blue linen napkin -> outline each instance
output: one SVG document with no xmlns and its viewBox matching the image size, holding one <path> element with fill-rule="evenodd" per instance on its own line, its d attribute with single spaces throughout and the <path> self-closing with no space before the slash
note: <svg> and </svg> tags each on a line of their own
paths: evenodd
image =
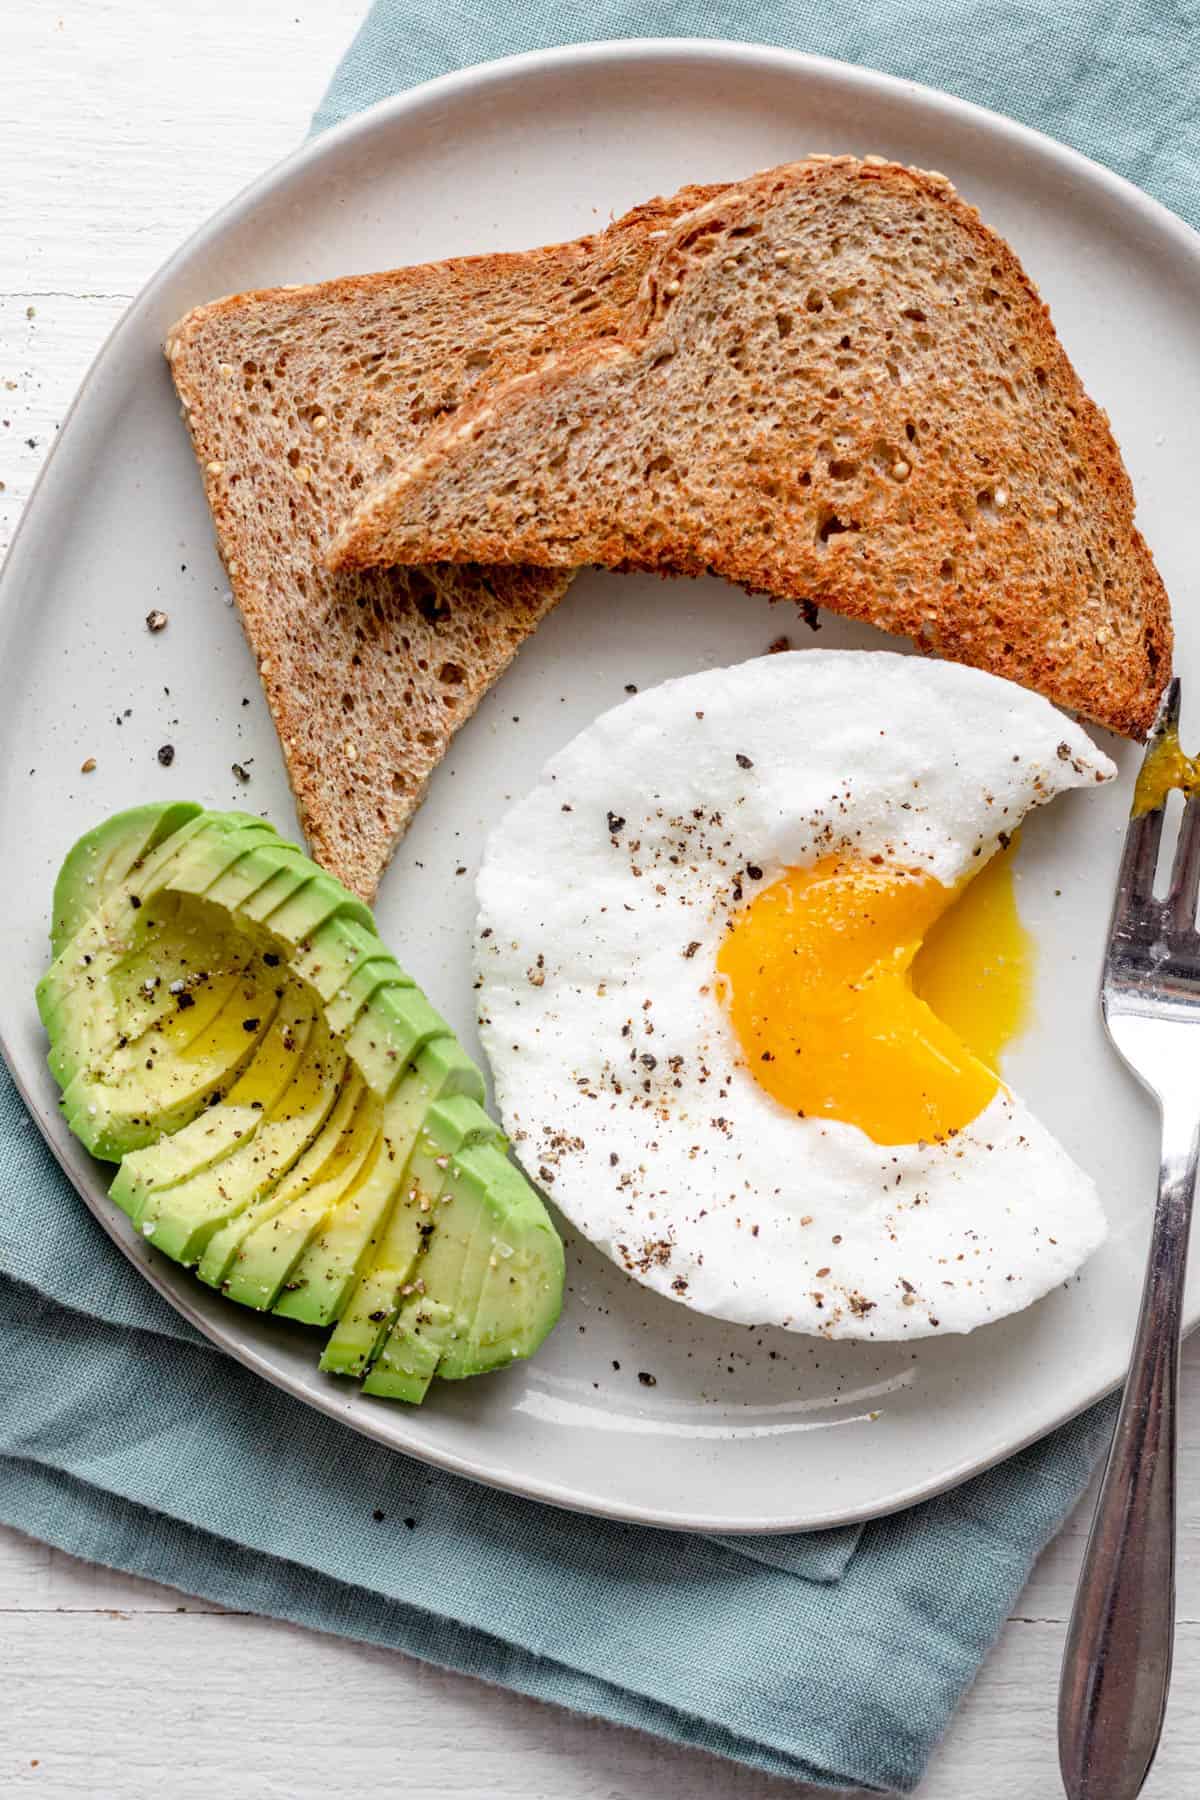
<svg viewBox="0 0 1200 1800">
<path fill-rule="evenodd" d="M 954 1492 L 888 1521 L 805 1537 L 716 1539 L 596 1522 L 496 1493 L 389 1452 L 280 1393 L 221 1356 L 164 1302 L 109 1243 L 61 1174 L 0 1068 L 0 1518 L 57 1546 L 215 1600 L 404 1651 L 548 1700 L 821 1786 L 910 1791 L 1044 1545 L 1079 1495 L 1111 1431 L 1111 1402 Z M 417 81 L 505 53 L 586 39 L 657 35 L 728 36 L 813 50 L 925 81 L 1017 115 L 1119 169 L 1193 221 L 1199 215 L 1200 117 L 1183 18 L 1146 0 L 1102 13 L 1087 0 L 871 0 L 599 0 L 503 10 L 486 0 L 378 0 L 313 121 L 319 129 Z"/>
</svg>

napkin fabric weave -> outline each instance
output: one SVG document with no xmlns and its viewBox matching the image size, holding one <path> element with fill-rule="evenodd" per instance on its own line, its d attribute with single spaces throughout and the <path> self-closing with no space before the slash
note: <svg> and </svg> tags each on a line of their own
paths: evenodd
<svg viewBox="0 0 1200 1800">
<path fill-rule="evenodd" d="M 570 1707 L 820 1786 L 910 1791 L 1044 1545 L 1080 1494 L 1111 1430 L 1111 1402 L 942 1498 L 868 1527 L 785 1538 L 713 1539 L 591 1520 L 488 1490 L 385 1450 L 275 1390 L 213 1349 L 151 1289 L 101 1232 L 58 1168 L 0 1068 L 0 1519 L 68 1551 L 217 1601 L 396 1649 Z M 657 36 L 730 37 L 815 51 L 937 85 L 1040 126 L 1132 178 L 1193 222 L 1200 216 L 1200 103 L 1189 51 L 1194 5 L 1143 0 L 1104 10 L 1080 0 L 764 0 L 570 0 L 506 9 L 486 0 L 377 0 L 313 122 L 318 130 L 418 81 L 507 53 L 588 39 Z"/>
</svg>

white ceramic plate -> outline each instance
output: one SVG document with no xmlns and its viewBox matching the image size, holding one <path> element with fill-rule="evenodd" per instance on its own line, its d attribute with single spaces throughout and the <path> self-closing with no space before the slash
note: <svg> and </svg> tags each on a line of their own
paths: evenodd
<svg viewBox="0 0 1200 1800">
<path fill-rule="evenodd" d="M 1185 687 L 1200 680 L 1197 572 L 1200 238 L 1128 184 L 1020 126 L 903 82 L 797 54 L 708 42 L 638 42 L 541 53 L 454 75 L 382 105 L 317 141 L 261 180 L 199 233 L 146 289 L 104 348 L 69 418 L 6 564 L 0 613 L 0 866 L 6 871 L 0 1037 L 26 1099 L 79 1192 L 120 1246 L 197 1326 L 257 1372 L 389 1446 L 528 1496 L 633 1520 L 724 1532 L 814 1528 L 871 1516 L 936 1493 L 1046 1431 L 1117 1381 L 1130 1339 L 1156 1168 L 1155 1118 L 1103 1040 L 1095 982 L 1135 753 L 1123 746 L 1120 788 L 1063 802 L 1028 825 L 1020 857 L 1020 906 L 1041 947 L 1035 1024 L 1008 1060 L 1008 1075 L 1101 1186 L 1113 1235 L 1079 1280 L 1029 1312 L 970 1336 L 907 1347 L 843 1346 L 705 1321 L 627 1281 L 586 1244 L 570 1244 L 565 1318 L 535 1362 L 481 1381 L 439 1385 L 421 1411 L 368 1399 L 315 1369 L 318 1338 L 228 1304 L 143 1245 L 105 1196 L 105 1175 L 66 1134 L 57 1116 L 31 989 L 44 962 L 50 884 L 67 845 L 106 812 L 161 795 L 259 808 L 288 830 L 294 819 L 280 756 L 235 612 L 228 607 L 204 501 L 159 346 L 167 327 L 190 305 L 232 290 L 572 237 L 651 194 L 691 181 L 726 180 L 816 149 L 876 152 L 945 171 L 1015 247 L 1051 304 L 1060 333 L 1090 390 L 1109 411 L 1140 498 L 1140 518 L 1173 595 Z M 796 615 L 711 581 L 670 583 L 593 574 L 581 579 L 456 741 L 380 892 L 379 927 L 475 1049 L 469 965 L 473 872 L 487 821 L 534 780 L 542 760 L 625 689 L 762 652 L 779 632 L 809 641 Z M 881 644 L 879 636 L 824 619 L 820 644 Z M 152 637 L 142 623 L 151 605 L 168 609 L 171 628 Z M 154 753 L 169 740 L 178 752 L 168 771 Z M 1200 1285 L 1192 1284 L 1187 1320 L 1200 1317 Z M 231 774 L 234 760 L 252 769 L 248 789 Z"/>
</svg>

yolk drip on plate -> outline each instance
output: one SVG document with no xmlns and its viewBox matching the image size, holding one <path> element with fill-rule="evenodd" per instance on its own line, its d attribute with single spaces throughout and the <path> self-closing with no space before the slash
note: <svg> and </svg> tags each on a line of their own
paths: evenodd
<svg viewBox="0 0 1200 1800">
<path fill-rule="evenodd" d="M 944 1137 L 966 1125 L 988 1106 L 1000 1083 L 993 1067 L 1004 1043 L 1022 1026 L 1026 1005 L 1032 948 L 1017 915 L 1007 851 L 957 894 L 926 873 L 837 855 L 785 873 L 737 915 L 717 957 L 726 1004 L 749 1071 L 766 1091 L 793 1113 L 853 1123 L 882 1145 Z"/>
</svg>

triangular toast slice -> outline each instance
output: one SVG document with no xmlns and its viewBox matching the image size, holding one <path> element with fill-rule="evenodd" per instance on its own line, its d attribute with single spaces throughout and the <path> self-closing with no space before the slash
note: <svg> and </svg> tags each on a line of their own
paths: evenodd
<svg viewBox="0 0 1200 1800">
<path fill-rule="evenodd" d="M 456 408 L 486 369 L 525 370 L 562 345 L 614 333 L 637 294 L 648 256 L 670 222 L 717 191 L 698 187 L 638 208 L 595 236 L 518 254 L 468 258 L 297 288 L 242 293 L 198 307 L 169 333 L 166 350 L 203 475 L 221 553 L 277 728 L 305 834 L 318 861 L 367 900 L 451 738 L 569 582 L 570 571 L 515 567 L 439 567 L 331 576 L 321 562 L 336 523 L 432 424 Z"/>
<path fill-rule="evenodd" d="M 672 573 L 715 572 L 756 591 L 803 599 L 911 638 L 927 650 L 1004 675 L 1121 734 L 1144 736 L 1171 668 L 1171 630 L 1166 592 L 1135 524 L 1132 488 L 1104 415 L 1085 393 L 1019 260 L 939 174 L 844 155 L 787 165 L 725 190 L 658 241 L 636 310 L 618 339 L 567 348 L 532 372 L 484 388 L 364 497 L 339 534 L 330 561 L 344 569 L 428 559 L 508 560 L 558 569 L 587 563 Z"/>
</svg>

